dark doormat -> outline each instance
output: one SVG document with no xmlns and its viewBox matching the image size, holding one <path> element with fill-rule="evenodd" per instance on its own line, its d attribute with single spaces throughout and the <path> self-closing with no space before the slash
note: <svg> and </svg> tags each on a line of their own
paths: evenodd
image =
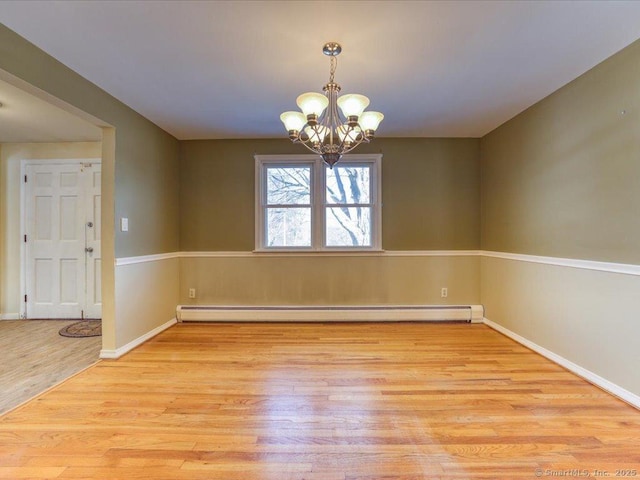
<svg viewBox="0 0 640 480">
<path fill-rule="evenodd" d="M 63 328 L 59 332 L 60 335 L 66 337 L 88 337 L 101 336 L 101 319 L 95 320 L 85 320 L 76 322 Z"/>
</svg>

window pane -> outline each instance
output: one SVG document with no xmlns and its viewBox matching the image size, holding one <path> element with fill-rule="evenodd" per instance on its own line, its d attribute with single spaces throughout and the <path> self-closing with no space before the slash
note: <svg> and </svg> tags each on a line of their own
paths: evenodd
<svg viewBox="0 0 640 480">
<path fill-rule="evenodd" d="M 267 246 L 272 247 L 283 247 L 287 246 L 298 247 L 306 247 L 311 246 L 311 208 L 268 208 L 266 218 Z"/>
<path fill-rule="evenodd" d="M 268 167 L 266 172 L 267 182 L 267 205 L 284 204 L 303 204 L 308 205 L 311 203 L 310 198 L 310 189 L 311 167 L 303 166 L 294 166 L 290 167 Z"/>
<path fill-rule="evenodd" d="M 330 207 L 326 209 L 326 245 L 331 247 L 344 246 L 371 246 L 371 207 L 353 207 L 349 208 L 339 207 Z"/>
<path fill-rule="evenodd" d="M 335 166 L 333 169 L 325 168 L 326 176 L 326 200 L 327 204 L 365 204 L 370 203 L 370 166 Z"/>
</svg>

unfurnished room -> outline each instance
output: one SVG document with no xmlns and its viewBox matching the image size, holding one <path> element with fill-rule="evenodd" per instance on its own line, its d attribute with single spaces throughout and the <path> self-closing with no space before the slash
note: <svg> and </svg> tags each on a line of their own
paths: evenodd
<svg viewBox="0 0 640 480">
<path fill-rule="evenodd" d="M 0 6 L 0 479 L 298 480 L 640 478 L 640 6 L 639 1 L 372 1 L 4 0 Z"/>
</svg>

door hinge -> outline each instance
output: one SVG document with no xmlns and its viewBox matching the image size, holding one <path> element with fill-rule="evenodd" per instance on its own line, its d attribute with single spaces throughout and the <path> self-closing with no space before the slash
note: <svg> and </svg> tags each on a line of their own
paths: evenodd
<svg viewBox="0 0 640 480">
<path fill-rule="evenodd" d="M 24 175 L 24 183 L 27 183 L 27 175 Z"/>
<path fill-rule="evenodd" d="M 25 293 L 24 297 L 24 301 L 26 304 L 27 300 L 27 296 Z"/>
<path fill-rule="evenodd" d="M 25 233 L 24 238 L 24 242 L 27 243 L 27 236 Z"/>
</svg>

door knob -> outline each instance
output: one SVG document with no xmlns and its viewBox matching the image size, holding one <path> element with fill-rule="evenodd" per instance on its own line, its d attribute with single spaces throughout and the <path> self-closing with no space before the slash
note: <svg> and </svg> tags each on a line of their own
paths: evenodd
<svg viewBox="0 0 640 480">
<path fill-rule="evenodd" d="M 91 221 L 87 222 L 87 227 L 91 228 L 92 226 L 93 228 L 93 222 L 89 222 Z"/>
<path fill-rule="evenodd" d="M 90 253 L 92 253 L 94 249 L 92 248 L 94 247 L 86 247 L 85 250 L 85 252 Z"/>
</svg>

